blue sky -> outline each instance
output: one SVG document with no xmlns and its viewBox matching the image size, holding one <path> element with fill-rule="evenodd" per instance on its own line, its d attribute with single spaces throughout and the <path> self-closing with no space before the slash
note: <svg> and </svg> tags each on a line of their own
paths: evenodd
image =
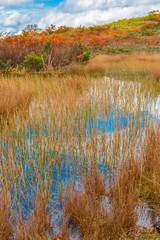
<svg viewBox="0 0 160 240">
<path fill-rule="evenodd" d="M 29 24 L 38 24 L 38 27 L 43 29 L 52 24 L 57 26 L 64 25 L 76 27 L 77 26 L 85 26 L 98 25 L 126 18 L 146 15 L 149 11 L 154 10 L 160 9 L 160 0 L 0 0 L 0 32 L 20 32 Z"/>
</svg>

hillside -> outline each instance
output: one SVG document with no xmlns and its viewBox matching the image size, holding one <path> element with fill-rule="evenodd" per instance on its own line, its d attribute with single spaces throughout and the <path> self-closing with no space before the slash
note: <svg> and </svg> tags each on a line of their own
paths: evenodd
<svg viewBox="0 0 160 240">
<path fill-rule="evenodd" d="M 75 28 L 64 26 L 59 27 L 58 29 L 53 25 L 44 30 L 37 29 L 37 25 L 30 25 L 19 35 L 10 36 L 10 35 L 1 36 L 0 41 L 0 66 L 1 70 L 15 67 L 20 68 L 24 67 L 33 68 L 37 70 L 42 69 L 51 69 L 60 68 L 70 64 L 75 61 L 87 61 L 90 55 L 93 55 L 98 53 L 105 54 L 123 54 L 139 52 L 154 53 L 160 53 L 160 15 L 159 11 L 151 11 L 148 16 L 121 20 L 109 24 L 105 24 L 100 26 L 82 27 Z M 26 58 L 29 54 L 29 60 Z"/>
</svg>

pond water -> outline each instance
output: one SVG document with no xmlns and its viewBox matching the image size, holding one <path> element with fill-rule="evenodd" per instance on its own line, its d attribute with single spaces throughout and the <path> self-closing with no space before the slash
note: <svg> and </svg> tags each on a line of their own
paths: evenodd
<svg viewBox="0 0 160 240">
<path fill-rule="evenodd" d="M 143 92 L 139 83 L 118 81 L 113 79 L 105 78 L 99 82 L 95 81 L 89 92 L 79 99 L 80 104 L 74 108 L 74 112 L 68 105 L 63 104 L 62 112 L 58 111 L 53 113 L 54 99 L 48 104 L 35 100 L 31 103 L 28 115 L 23 121 L 17 117 L 15 125 L 4 129 L 1 133 L 1 154 L 0 158 L 1 166 L 1 175 L 5 176 L 11 201 L 12 209 L 20 207 L 27 217 L 28 210 L 33 208 L 33 204 L 38 192 L 49 192 L 50 206 L 53 210 L 54 215 L 58 216 L 56 212 L 61 211 L 60 204 L 58 196 L 72 180 L 76 185 L 80 185 L 80 173 L 87 169 L 92 162 L 94 161 L 102 174 L 106 176 L 106 184 L 109 175 L 118 165 L 119 159 L 122 159 L 127 153 L 132 145 L 132 138 L 136 137 L 137 150 L 139 149 L 145 137 L 145 129 L 147 125 L 153 123 L 156 127 L 156 123 L 160 120 L 160 97 L 154 97 Z M 145 210 L 137 222 L 141 225 L 151 225 L 150 217 L 146 219 L 146 212 L 149 210 Z"/>
</svg>

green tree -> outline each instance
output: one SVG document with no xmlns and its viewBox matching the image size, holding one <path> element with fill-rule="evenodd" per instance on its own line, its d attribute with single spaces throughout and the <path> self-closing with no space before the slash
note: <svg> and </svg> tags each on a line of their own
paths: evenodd
<svg viewBox="0 0 160 240">
<path fill-rule="evenodd" d="M 28 68 L 32 70 L 36 70 L 38 71 L 42 68 L 43 64 L 43 61 L 41 57 L 36 55 L 34 52 L 31 52 L 25 59 L 24 63 L 25 63 Z"/>
</svg>

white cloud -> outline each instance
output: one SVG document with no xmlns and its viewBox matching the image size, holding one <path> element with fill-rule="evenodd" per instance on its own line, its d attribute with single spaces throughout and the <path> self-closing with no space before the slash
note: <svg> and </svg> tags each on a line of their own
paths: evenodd
<svg viewBox="0 0 160 240">
<path fill-rule="evenodd" d="M 81 0 L 66 0 L 64 4 L 63 5 L 63 10 L 66 11 L 73 12 L 78 12 L 95 9 L 104 9 L 118 7 L 124 7 L 128 6 L 129 7 L 134 6 L 138 7 L 138 6 L 152 5 L 159 4 L 160 2 L 159 0 L 140 0 L 142 1 L 136 0 L 132 1 L 132 0 L 95 0 L 85 0 L 87 1 Z"/>
<path fill-rule="evenodd" d="M 22 5 L 24 3 L 32 1 L 33 0 L 0 0 L 0 6 L 15 6 Z"/>
<path fill-rule="evenodd" d="M 23 15 L 20 13 L 15 11 L 7 14 L 9 15 L 5 17 L 4 16 L 3 25 L 5 27 L 12 27 L 23 24 L 24 23 L 28 20 L 28 19 L 27 15 Z"/>
<path fill-rule="evenodd" d="M 14 10 L 10 9 L 10 10 L 3 8 L 0 12 L 0 26 L 1 32 L 18 32 L 19 29 L 23 29 L 23 26 L 25 26 L 28 24 L 26 23 L 30 21 L 29 15 L 27 13 L 18 11 L 19 10 Z"/>
<path fill-rule="evenodd" d="M 38 21 L 39 26 L 44 27 L 51 24 L 61 25 L 74 26 L 74 27 L 82 25 L 83 26 L 98 25 L 114 21 L 120 19 L 142 16 L 147 15 L 148 11 L 155 9 L 160 9 L 160 3 L 158 4 L 138 4 L 138 0 L 136 6 L 131 4 L 129 0 L 125 0 L 121 1 L 121 5 L 124 3 L 122 7 L 117 2 L 119 1 L 113 0 L 107 0 L 109 1 L 101 0 L 98 1 L 94 0 L 87 0 L 87 2 L 82 0 L 72 1 L 74 0 L 67 0 L 66 3 L 56 8 L 49 10 L 47 14 L 41 17 L 39 23 Z M 144 0 L 149 3 L 149 0 Z M 140 3 L 144 1 L 142 0 Z"/>
</svg>

